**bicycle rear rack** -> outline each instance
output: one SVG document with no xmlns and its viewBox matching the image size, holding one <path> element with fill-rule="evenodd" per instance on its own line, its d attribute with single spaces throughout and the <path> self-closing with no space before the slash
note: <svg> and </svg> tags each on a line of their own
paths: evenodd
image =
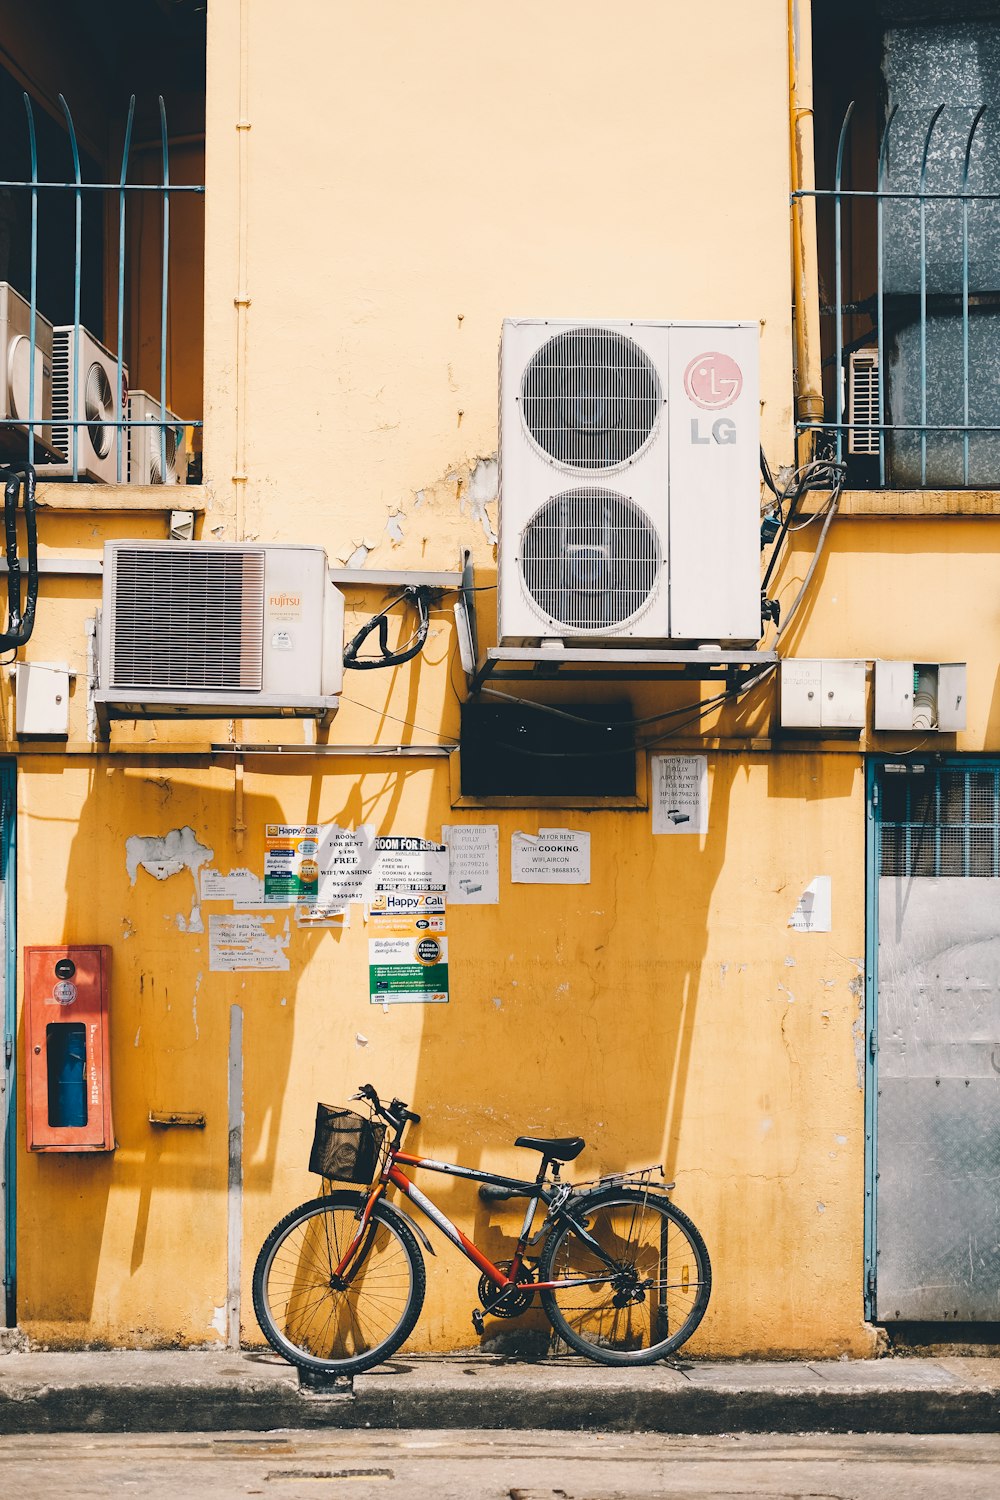
<svg viewBox="0 0 1000 1500">
<path fill-rule="evenodd" d="M 627 1186 L 637 1186 L 647 1189 L 668 1192 L 676 1186 L 674 1181 L 666 1182 L 663 1165 L 653 1165 L 641 1169 L 604 1175 L 597 1179 L 575 1183 L 574 1187 L 578 1189 L 582 1187 L 607 1188 Z"/>
</svg>

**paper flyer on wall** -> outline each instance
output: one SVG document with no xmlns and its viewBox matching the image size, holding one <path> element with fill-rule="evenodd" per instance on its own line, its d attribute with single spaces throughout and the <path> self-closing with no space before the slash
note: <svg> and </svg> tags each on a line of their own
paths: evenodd
<svg viewBox="0 0 1000 1500">
<path fill-rule="evenodd" d="M 373 860 L 369 883 L 370 899 L 379 891 L 394 890 L 446 892 L 448 882 L 449 859 L 447 846 L 412 836 L 380 836 L 374 840 Z"/>
<path fill-rule="evenodd" d="M 443 825 L 441 838 L 449 853 L 447 899 L 449 904 L 499 904 L 499 825 L 476 824 L 472 825 Z"/>
<path fill-rule="evenodd" d="M 708 778 L 707 755 L 652 755 L 650 761 L 652 816 L 652 831 L 654 835 L 703 834 L 708 832 Z"/>
<path fill-rule="evenodd" d="M 789 927 L 802 932 L 830 932 L 832 928 L 832 881 L 829 875 L 820 875 L 813 878 L 803 891 L 788 923 Z"/>
<path fill-rule="evenodd" d="M 540 829 L 537 836 L 518 831 L 512 834 L 511 853 L 511 879 L 514 883 L 590 884 L 590 834 L 586 832 L 561 829 Z"/>
<path fill-rule="evenodd" d="M 290 964 L 287 949 L 289 939 L 287 918 L 282 931 L 272 932 L 268 925 L 276 919 L 269 917 L 258 917 L 248 914 L 211 914 L 209 918 L 209 970 L 215 972 L 250 970 L 289 970 Z"/>
<path fill-rule="evenodd" d="M 381 1005 L 409 1003 L 446 1003 L 448 999 L 448 945 L 445 927 L 445 903 L 443 891 L 385 890 L 374 894 L 369 912 L 369 970 L 371 1003 Z"/>
<path fill-rule="evenodd" d="M 366 897 L 374 859 L 374 829 L 368 824 L 350 830 L 334 824 L 269 824 L 265 826 L 264 904 L 290 904 L 314 906 L 331 913 L 342 909 L 351 902 L 363 902 Z"/>
</svg>

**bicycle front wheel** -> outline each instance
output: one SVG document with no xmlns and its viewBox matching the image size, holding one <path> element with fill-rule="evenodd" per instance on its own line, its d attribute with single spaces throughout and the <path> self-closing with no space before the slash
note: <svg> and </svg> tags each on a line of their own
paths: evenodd
<svg viewBox="0 0 1000 1500">
<path fill-rule="evenodd" d="M 556 1332 L 576 1351 L 607 1365 L 640 1365 L 654 1362 L 677 1350 L 697 1328 L 707 1308 L 711 1289 L 711 1268 L 707 1250 L 696 1226 L 665 1197 L 628 1189 L 611 1189 L 586 1201 L 573 1201 L 567 1206 L 593 1244 L 584 1239 L 571 1222 L 563 1221 L 550 1236 L 539 1265 L 539 1281 L 567 1280 L 577 1284 L 540 1293 L 540 1299 Z"/>
<path fill-rule="evenodd" d="M 356 1234 L 367 1195 L 346 1191 L 311 1200 L 290 1211 L 270 1232 L 258 1256 L 253 1277 L 254 1310 L 263 1333 L 274 1349 L 293 1364 L 307 1369 L 345 1375 L 360 1373 L 390 1356 L 409 1336 L 422 1308 L 426 1282 L 423 1258 L 408 1221 L 388 1204 L 379 1201 L 369 1222 L 365 1239 L 346 1274 L 338 1278 L 336 1270 Z"/>
</svg>

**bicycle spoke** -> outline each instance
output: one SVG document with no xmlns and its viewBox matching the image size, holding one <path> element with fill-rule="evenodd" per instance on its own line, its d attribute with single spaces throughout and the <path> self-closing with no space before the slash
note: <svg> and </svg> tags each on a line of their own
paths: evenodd
<svg viewBox="0 0 1000 1500">
<path fill-rule="evenodd" d="M 574 1348 L 610 1363 L 643 1363 L 679 1345 L 693 1331 L 704 1312 L 710 1289 L 710 1271 L 707 1254 L 695 1229 L 667 1200 L 624 1188 L 616 1197 L 606 1196 L 603 1202 L 575 1206 L 584 1235 L 577 1233 L 571 1216 L 555 1232 L 543 1262 L 541 1280 L 574 1282 L 542 1294 L 543 1303 L 555 1327 Z"/>
</svg>

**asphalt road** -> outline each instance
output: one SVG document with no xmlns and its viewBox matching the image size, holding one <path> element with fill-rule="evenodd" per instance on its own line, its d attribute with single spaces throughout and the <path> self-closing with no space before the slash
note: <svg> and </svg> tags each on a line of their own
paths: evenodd
<svg viewBox="0 0 1000 1500">
<path fill-rule="evenodd" d="M 1000 1436 L 738 1435 L 707 1438 L 555 1432 L 494 1433 L 465 1431 L 345 1433 L 289 1431 L 271 1434 L 63 1435 L 17 1436 L 0 1439 L 0 1493 L 24 1500 L 138 1495 L 144 1500 L 193 1500 L 260 1495 L 272 1500 L 345 1496 L 357 1500 L 607 1500 L 811 1500 L 1000 1500 Z"/>
</svg>

